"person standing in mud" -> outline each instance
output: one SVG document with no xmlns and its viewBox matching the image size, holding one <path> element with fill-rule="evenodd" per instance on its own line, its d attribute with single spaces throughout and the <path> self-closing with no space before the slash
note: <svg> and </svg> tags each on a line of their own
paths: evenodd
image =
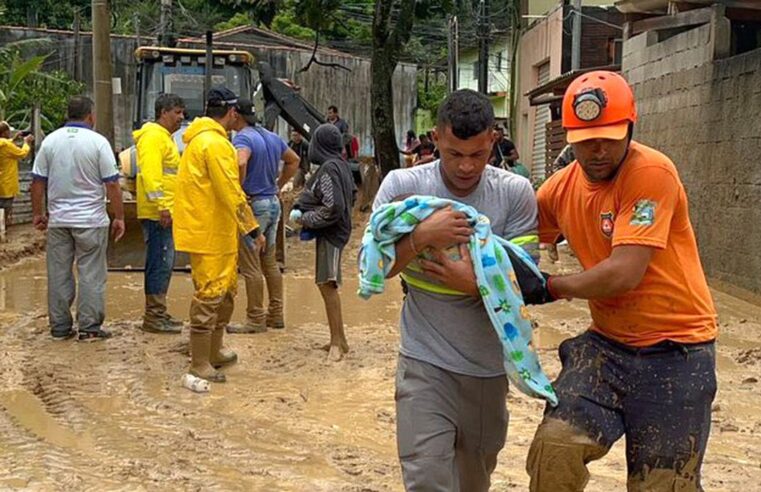
<svg viewBox="0 0 761 492">
<path fill-rule="evenodd" d="M 163 94 L 157 97 L 155 104 L 155 122 L 147 122 L 138 130 L 133 133 L 139 166 L 137 178 L 137 214 L 142 226 L 146 247 L 144 280 L 145 308 L 142 330 L 154 333 L 181 333 L 182 321 L 174 319 L 168 314 L 166 299 L 175 259 L 175 250 L 172 235 L 172 209 L 174 200 L 177 170 L 181 158 L 172 136 L 180 127 L 184 118 L 185 105 L 183 100 L 175 94 Z"/>
<path fill-rule="evenodd" d="M 277 229 L 281 214 L 280 190 L 295 174 L 299 165 L 299 156 L 276 134 L 256 125 L 256 116 L 252 101 L 241 99 L 237 106 L 239 117 L 235 129 L 237 133 L 232 142 L 236 149 L 241 185 L 265 238 L 265 244 L 261 250 L 255 252 L 245 246 L 240 248 L 240 273 L 244 277 L 247 302 L 246 321 L 243 325 L 232 324 L 227 327 L 228 333 L 264 333 L 268 328 L 281 329 L 285 327 L 283 311 L 283 280 L 276 256 Z M 268 308 L 264 307 L 264 282 L 267 286 Z M 281 159 L 285 163 L 281 172 L 280 165 Z"/>
<path fill-rule="evenodd" d="M 21 138 L 19 134 L 13 135 L 10 125 L 4 121 L 0 121 L 0 209 L 5 210 L 5 219 L 6 225 L 12 225 L 12 212 L 14 199 L 19 192 L 19 171 L 18 173 L 19 160 L 26 158 L 30 151 L 34 138 L 31 134 L 27 135 L 21 140 L 22 144 L 19 148 L 15 141 Z"/>
<path fill-rule="evenodd" d="M 342 156 L 342 136 L 337 126 L 327 123 L 319 126 L 314 132 L 309 148 L 309 160 L 320 166 L 316 173 L 311 177 L 294 205 L 290 218 L 304 227 L 302 232 L 316 237 L 316 264 L 315 279 L 324 302 L 330 330 L 330 343 L 326 347 L 329 360 L 338 361 L 350 350 L 345 335 L 339 289 L 342 280 L 341 269 L 342 252 L 349 240 L 352 228 L 351 214 L 355 199 L 356 190 L 349 164 Z"/>
<path fill-rule="evenodd" d="M 405 487 L 408 491 L 455 490 L 483 492 L 488 490 L 499 452 L 504 447 L 508 422 L 506 399 L 508 384 L 503 363 L 502 347 L 481 300 L 472 263 L 466 258 L 452 259 L 443 251 L 469 242 L 472 230 L 464 214 L 444 208 L 432 214 L 396 244 L 396 260 L 388 278 L 401 274 L 407 289 L 401 316 L 401 342 L 396 381 L 397 444 Z M 527 179 L 488 164 L 494 142 L 494 113 L 488 97 L 471 90 L 458 90 L 449 95 L 439 108 L 434 138 L 440 152 L 440 160 L 411 168 L 391 171 L 382 183 L 373 206 L 374 210 L 400 196 L 416 194 L 455 200 L 472 206 L 490 219 L 494 233 L 525 248 L 534 256 L 537 252 L 537 210 L 534 192 Z M 417 259 L 426 248 L 432 251 L 437 261 Z"/>
<path fill-rule="evenodd" d="M 105 318 L 105 292 L 107 276 L 106 256 L 109 228 L 106 199 L 110 202 L 114 214 L 111 229 L 115 242 L 120 240 L 125 231 L 122 195 L 119 183 L 119 173 L 113 151 L 107 139 L 93 130 L 95 121 L 93 100 L 83 96 L 75 96 L 68 101 L 67 124 L 52 133 L 43 141 L 33 165 L 31 190 L 34 226 L 39 230 L 47 230 L 48 311 L 51 334 L 54 340 L 65 340 L 75 336 L 71 307 L 76 296 L 78 335 L 78 341 L 96 341 L 108 338 L 112 335 L 102 328 Z M 77 286 L 73 271 L 74 262 L 77 270 Z M 44 209 L 46 192 L 48 213 Z"/>
<path fill-rule="evenodd" d="M 635 98 L 627 82 L 617 73 L 599 71 L 586 74 L 572 82 L 564 96 L 562 120 L 577 160 L 551 176 L 538 192 L 540 239 L 553 244 L 561 234 L 567 239 L 585 270 L 578 274 L 548 277 L 545 301 L 572 298 L 588 299 L 593 321 L 588 332 L 563 342 L 559 349 L 562 369 L 555 385 L 560 404 L 547 410 L 534 438 L 527 461 L 531 492 L 582 491 L 589 478 L 587 464 L 604 456 L 615 442 L 625 435 L 629 491 L 701 491 L 701 466 L 710 430 L 712 403 L 716 390 L 714 341 L 717 335 L 716 314 L 700 261 L 696 241 L 689 219 L 687 197 L 674 164 L 661 153 L 631 139 L 636 115 Z"/>
<path fill-rule="evenodd" d="M 262 246 L 263 236 L 240 185 L 236 152 L 226 133 L 235 127 L 238 117 L 236 107 L 238 100 L 236 94 L 224 87 L 213 87 L 207 94 L 205 116 L 194 120 L 182 137 L 186 147 L 180 161 L 174 207 L 173 232 L 177 250 L 189 253 L 193 283 L 195 289 L 190 308 L 190 341 L 191 357 L 190 374 L 214 382 L 225 382 L 225 375 L 216 369 L 237 361 L 237 354 L 223 346 L 224 334 L 233 312 L 237 280 L 239 234 L 250 237 L 249 243 L 256 239 L 257 247 Z"/>
</svg>

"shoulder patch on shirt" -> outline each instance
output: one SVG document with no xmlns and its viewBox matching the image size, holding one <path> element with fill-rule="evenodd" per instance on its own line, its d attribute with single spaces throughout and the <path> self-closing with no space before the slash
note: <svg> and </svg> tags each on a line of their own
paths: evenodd
<svg viewBox="0 0 761 492">
<path fill-rule="evenodd" d="M 635 226 L 649 226 L 653 224 L 655 219 L 655 210 L 657 203 L 651 200 L 644 199 L 637 202 L 634 207 L 630 225 Z"/>
<path fill-rule="evenodd" d="M 600 227 L 601 231 L 606 237 L 611 238 L 613 234 L 614 228 L 614 212 L 604 212 L 600 214 Z"/>
</svg>

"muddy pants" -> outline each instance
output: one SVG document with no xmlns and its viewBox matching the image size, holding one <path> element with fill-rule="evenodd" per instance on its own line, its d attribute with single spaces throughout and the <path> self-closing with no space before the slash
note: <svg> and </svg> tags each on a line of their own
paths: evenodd
<svg viewBox="0 0 761 492">
<path fill-rule="evenodd" d="M 506 377 L 481 378 L 460 375 L 423 362 L 400 355 L 396 379 L 397 441 L 405 489 L 412 492 L 484 492 L 489 490 L 491 474 L 496 466 L 498 453 L 504 447 L 508 422 L 506 399 L 508 384 Z"/>
<path fill-rule="evenodd" d="M 531 477 L 530 491 L 535 492 L 574 492 L 583 490 L 589 478 L 586 464 L 604 456 L 618 439 L 625 435 L 628 475 L 627 488 L 629 492 L 701 491 L 700 473 L 710 429 L 712 403 L 716 390 L 714 342 L 686 345 L 668 341 L 651 347 L 639 349 L 617 343 L 591 331 L 562 343 L 559 349 L 562 369 L 555 386 L 560 402 L 556 408 L 546 408 L 544 419 L 538 428 L 529 452 L 527 470 Z"/>
<path fill-rule="evenodd" d="M 241 240 L 239 248 L 240 272 L 245 281 L 247 301 L 247 318 L 249 322 L 260 324 L 265 322 L 267 314 L 274 320 L 283 320 L 283 284 L 282 275 L 278 266 L 276 257 L 277 249 L 276 244 L 278 223 L 281 212 L 280 200 L 276 197 L 262 199 L 252 199 L 250 203 L 255 217 L 266 240 L 266 249 L 260 252 L 253 251 Z M 266 280 L 269 303 L 268 310 L 264 309 L 264 284 Z"/>
<path fill-rule="evenodd" d="M 107 273 L 106 257 L 109 227 L 95 228 L 80 228 L 50 227 L 47 233 L 47 249 L 48 299 L 49 323 L 52 335 L 63 335 L 69 333 L 72 329 L 73 322 L 71 308 L 76 295 L 77 301 L 77 323 L 80 332 L 96 331 L 100 329 L 105 317 L 105 293 Z M 76 289 L 73 267 L 76 260 L 78 287 Z"/>
</svg>

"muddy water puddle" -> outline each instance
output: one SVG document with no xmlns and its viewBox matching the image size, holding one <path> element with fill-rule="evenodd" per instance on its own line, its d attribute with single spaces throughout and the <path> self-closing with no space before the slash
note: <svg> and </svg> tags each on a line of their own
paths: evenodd
<svg viewBox="0 0 761 492">
<path fill-rule="evenodd" d="M 136 328 L 143 308 L 141 272 L 111 272 L 108 278 L 107 323 L 116 336 L 103 344 L 53 343 L 47 336 L 45 312 L 46 285 L 44 260 L 38 259 L 0 273 L 0 388 L 0 489 L 53 490 L 402 491 L 401 480 L 396 456 L 394 386 L 401 292 L 397 281 L 389 281 L 386 294 L 364 302 L 355 296 L 354 253 L 346 254 L 342 298 L 351 352 L 340 363 L 329 363 L 320 347 L 329 339 L 321 299 L 312 279 L 312 246 L 292 243 L 285 285 L 287 329 L 256 335 L 233 335 L 226 339 L 241 361 L 227 370 L 228 384 L 215 384 L 208 395 L 193 394 L 178 385 L 187 364 L 187 335 L 167 336 L 144 334 Z M 722 319 L 722 333 L 717 354 L 720 386 L 704 473 L 704 486 L 711 491 L 753 490 L 761 480 L 761 382 L 761 348 L 761 309 L 720 294 L 716 296 Z M 511 392 L 508 401 L 511 417 L 508 441 L 493 477 L 493 491 L 529 490 L 523 463 L 543 408 L 541 403 Z M 537 325 L 535 340 L 544 366 L 553 377 L 559 371 L 556 348 L 565 338 L 584 332 L 590 321 L 585 303 L 576 301 L 532 309 Z M 624 442 L 619 442 L 606 457 L 590 466 L 592 477 L 587 491 L 624 490 L 625 482 Z M 193 288 L 188 274 L 174 275 L 168 298 L 171 314 L 186 319 Z M 244 290 L 241 282 L 233 320 L 244 320 Z"/>
</svg>

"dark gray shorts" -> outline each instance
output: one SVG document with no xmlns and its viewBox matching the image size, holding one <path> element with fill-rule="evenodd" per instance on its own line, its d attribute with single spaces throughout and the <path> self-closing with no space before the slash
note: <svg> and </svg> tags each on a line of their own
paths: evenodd
<svg viewBox="0 0 761 492">
<path fill-rule="evenodd" d="M 9 197 L 7 198 L 0 198 L 0 209 L 4 209 L 8 211 L 10 211 L 12 208 L 14 200 L 14 197 Z"/>
<path fill-rule="evenodd" d="M 321 236 L 316 239 L 316 258 L 315 283 L 319 285 L 331 282 L 335 282 L 337 285 L 341 285 L 342 280 L 341 273 L 341 263 L 342 249 L 335 246 Z"/>
</svg>

